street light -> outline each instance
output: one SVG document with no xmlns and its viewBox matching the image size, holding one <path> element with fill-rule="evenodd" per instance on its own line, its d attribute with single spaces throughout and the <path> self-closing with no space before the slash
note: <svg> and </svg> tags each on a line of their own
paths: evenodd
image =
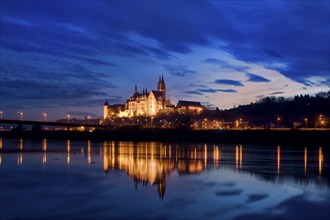
<svg viewBox="0 0 330 220">
<path fill-rule="evenodd" d="M 18 111 L 18 116 L 20 120 L 23 120 L 23 112 Z"/>
<path fill-rule="evenodd" d="M 307 129 L 308 118 L 303 119 L 305 120 L 305 128 Z"/>
<path fill-rule="evenodd" d="M 47 119 L 47 114 L 46 113 L 42 113 L 43 117 L 43 120 L 46 121 Z"/>
<path fill-rule="evenodd" d="M 70 115 L 68 114 L 67 114 L 68 121 L 68 123 L 70 119 Z"/>
<path fill-rule="evenodd" d="M 0 117 L 2 120 L 3 116 L 3 111 L 0 111 Z"/>
<path fill-rule="evenodd" d="M 279 127 L 279 125 L 281 118 L 279 116 L 277 119 L 277 127 Z"/>
</svg>

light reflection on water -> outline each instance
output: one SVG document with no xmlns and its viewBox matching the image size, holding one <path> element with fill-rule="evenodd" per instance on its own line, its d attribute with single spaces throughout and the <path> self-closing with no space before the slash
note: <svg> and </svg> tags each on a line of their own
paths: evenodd
<svg viewBox="0 0 330 220">
<path fill-rule="evenodd" d="M 329 161 L 329 146 L 293 146 L 272 145 L 268 146 L 194 143 L 120 142 L 106 141 L 102 142 L 82 141 L 52 141 L 44 139 L 39 141 L 0 139 L 1 201 L 0 205 L 2 209 L 9 204 L 15 204 L 15 208 L 7 208 L 3 215 L 5 219 L 35 215 L 42 218 L 55 218 L 63 216 L 79 217 L 120 217 L 179 218 L 254 218 L 272 216 L 278 218 L 301 217 L 302 213 L 291 211 L 308 205 L 318 210 L 319 218 L 329 215 L 329 210 L 323 208 L 330 205 L 330 192 Z M 59 201 L 69 204 L 58 212 L 50 214 L 46 210 L 47 206 L 57 207 Z M 88 195 L 89 203 L 77 209 L 76 203 Z M 25 200 L 20 197 L 21 193 L 30 195 Z M 24 214 L 18 214 L 16 209 L 22 207 Z M 57 199 L 57 192 L 62 192 L 62 197 Z M 88 215 L 84 210 L 93 210 Z M 93 211 L 96 207 L 103 212 Z M 39 196 L 42 200 L 35 199 Z M 303 217 L 309 216 L 305 213 Z"/>
</svg>

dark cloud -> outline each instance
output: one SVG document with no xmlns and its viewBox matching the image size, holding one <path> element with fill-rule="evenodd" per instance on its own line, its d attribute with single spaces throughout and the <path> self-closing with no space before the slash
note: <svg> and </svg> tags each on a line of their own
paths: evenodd
<svg viewBox="0 0 330 220">
<path fill-rule="evenodd" d="M 231 93 L 235 93 L 238 91 L 231 89 L 214 89 L 208 88 L 210 89 L 200 89 L 198 90 L 199 92 L 210 93 L 224 92 Z"/>
<path fill-rule="evenodd" d="M 205 95 L 201 92 L 195 91 L 186 91 L 184 92 L 188 94 L 201 95 Z"/>
<path fill-rule="evenodd" d="M 79 60 L 80 60 L 84 62 L 86 62 L 90 64 L 97 65 L 103 65 L 108 66 L 117 67 L 120 65 L 112 63 L 106 61 L 94 59 L 93 58 L 89 58 L 78 56 L 73 56 L 71 57 Z"/>
<path fill-rule="evenodd" d="M 240 81 L 225 79 L 217 79 L 219 80 L 215 80 L 214 83 L 224 85 L 240 86 L 244 86 Z"/>
<path fill-rule="evenodd" d="M 228 69 L 237 71 L 242 72 L 247 71 L 250 67 L 243 65 L 235 65 L 231 64 L 224 60 L 213 58 L 207 58 L 202 61 L 211 64 L 213 64 L 219 66 L 219 68 L 224 69 Z"/>
<path fill-rule="evenodd" d="M 208 88 L 210 89 L 199 89 L 198 91 L 206 93 L 215 93 L 219 91 L 216 89 L 212 89 Z"/>
<path fill-rule="evenodd" d="M 237 91 L 233 89 L 218 89 L 217 91 L 221 92 L 232 93 L 236 93 Z"/>
<path fill-rule="evenodd" d="M 274 93 L 270 93 L 269 95 L 273 95 L 284 94 L 284 92 L 272 92 Z"/>
<path fill-rule="evenodd" d="M 164 67 L 171 75 L 183 77 L 187 75 L 196 74 L 197 72 L 193 70 L 188 69 L 187 67 L 181 66 L 175 66 L 165 65 Z"/>
<path fill-rule="evenodd" d="M 296 81 L 302 81 L 308 77 L 313 76 L 325 76 L 329 74 L 329 62 L 330 56 L 329 51 L 330 47 L 329 38 L 329 10 L 328 3 L 322 1 L 289 1 L 279 4 L 267 2 L 258 2 L 258 4 L 253 6 L 247 2 L 242 3 L 244 7 L 235 7 L 235 10 L 227 14 L 237 21 L 236 26 L 241 27 L 247 37 L 240 43 L 236 42 L 231 42 L 222 48 L 233 54 L 238 59 L 249 62 L 258 62 L 268 67 L 273 62 L 283 64 L 274 68 L 289 78 Z M 227 3 L 219 2 L 220 5 L 226 7 Z"/>
<path fill-rule="evenodd" d="M 246 73 L 246 75 L 249 79 L 247 80 L 250 82 L 270 82 L 270 80 L 255 74 L 250 73 Z"/>
</svg>

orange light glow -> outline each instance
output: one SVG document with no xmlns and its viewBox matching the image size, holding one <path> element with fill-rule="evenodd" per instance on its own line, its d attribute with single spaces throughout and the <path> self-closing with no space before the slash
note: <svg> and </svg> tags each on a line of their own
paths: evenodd
<svg viewBox="0 0 330 220">
<path fill-rule="evenodd" d="M 304 174 L 306 174 L 307 170 L 307 149 L 305 146 L 304 151 Z"/>
<path fill-rule="evenodd" d="M 319 147 L 319 154 L 318 158 L 319 166 L 319 175 L 320 177 L 322 173 L 323 163 L 323 156 L 322 147 Z"/>
<path fill-rule="evenodd" d="M 208 145 L 204 144 L 204 165 L 206 168 L 207 164 L 207 146 Z"/>
<path fill-rule="evenodd" d="M 91 142 L 92 141 L 88 140 L 87 145 L 87 159 L 89 164 L 93 163 L 92 162 L 91 153 Z"/>
<path fill-rule="evenodd" d="M 67 164 L 70 164 L 70 144 L 71 146 L 70 140 L 67 140 Z"/>
<path fill-rule="evenodd" d="M 239 153 L 239 149 L 237 145 L 236 146 L 236 169 L 238 169 Z"/>
<path fill-rule="evenodd" d="M 23 150 L 23 140 L 24 139 L 20 138 L 18 144 L 18 146 L 19 150 Z"/>
</svg>

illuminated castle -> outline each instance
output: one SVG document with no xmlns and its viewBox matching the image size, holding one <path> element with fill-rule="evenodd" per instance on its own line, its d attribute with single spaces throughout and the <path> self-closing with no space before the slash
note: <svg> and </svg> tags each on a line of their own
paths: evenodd
<svg viewBox="0 0 330 220">
<path fill-rule="evenodd" d="M 163 76 L 160 76 L 157 85 L 157 90 L 152 90 L 148 93 L 147 89 L 143 89 L 142 93 L 138 92 L 137 85 L 135 85 L 134 93 L 131 97 L 127 99 L 126 104 L 124 105 L 117 104 L 111 105 L 106 101 L 104 104 L 104 119 L 115 116 L 118 117 L 129 117 L 142 116 L 151 117 L 156 116 L 161 113 L 171 113 L 175 111 L 180 112 L 188 111 L 199 114 L 204 110 L 204 106 L 201 105 L 200 102 L 184 101 L 179 101 L 176 107 L 170 103 L 170 99 L 166 99 L 166 88 L 164 78 Z"/>
</svg>

